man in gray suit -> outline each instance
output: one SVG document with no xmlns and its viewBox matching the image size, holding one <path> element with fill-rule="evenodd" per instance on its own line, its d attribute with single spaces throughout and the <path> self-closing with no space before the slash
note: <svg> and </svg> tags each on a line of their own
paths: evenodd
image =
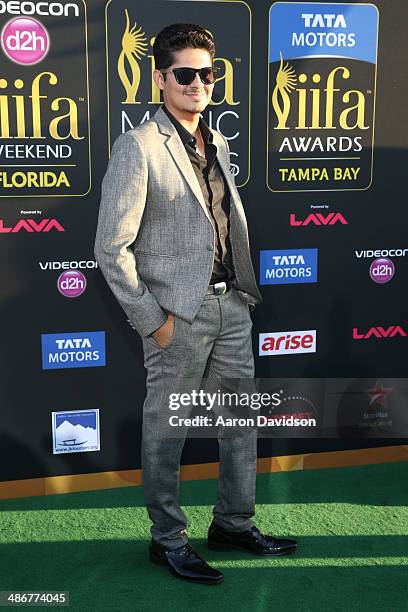
<svg viewBox="0 0 408 612">
<path fill-rule="evenodd" d="M 210 101 L 216 77 L 213 61 L 215 50 L 213 39 L 206 29 L 193 24 L 174 24 L 161 31 L 154 42 L 155 82 L 162 91 L 164 104 L 150 120 L 118 137 L 114 144 L 103 184 L 95 247 L 95 255 L 108 284 L 143 342 L 147 392 L 143 410 L 142 466 L 146 505 L 153 524 L 151 529 L 150 560 L 167 567 L 179 578 L 211 584 L 222 582 L 223 574 L 208 565 L 187 542 L 187 519 L 178 502 L 180 458 L 184 443 L 183 435 L 171 438 L 162 435 L 161 424 L 166 406 L 164 390 L 167 383 L 181 376 L 200 382 L 203 377 L 215 380 L 227 377 L 254 379 L 250 308 L 261 301 L 251 261 L 245 213 L 229 165 L 229 148 L 223 135 L 209 128 L 200 115 Z M 255 510 L 256 463 L 256 430 L 251 430 L 234 437 L 219 436 L 220 473 L 218 497 L 208 535 L 208 546 L 213 550 L 243 549 L 259 555 L 280 555 L 294 552 L 298 546 L 294 540 L 280 539 L 261 534 L 251 520 Z"/>
</svg>

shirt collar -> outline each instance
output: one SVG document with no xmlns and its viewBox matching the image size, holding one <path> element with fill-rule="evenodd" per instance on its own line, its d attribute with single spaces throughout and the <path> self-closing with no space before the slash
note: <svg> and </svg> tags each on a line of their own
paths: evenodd
<svg viewBox="0 0 408 612">
<path fill-rule="evenodd" d="M 174 116 L 167 108 L 163 103 L 162 108 L 169 118 L 173 124 L 177 131 L 184 145 L 184 146 L 189 145 L 195 149 L 196 145 L 196 140 L 195 136 L 188 131 Z M 213 136 L 211 131 L 201 116 L 199 120 L 199 125 L 201 133 L 203 137 L 205 144 L 213 142 Z"/>
</svg>

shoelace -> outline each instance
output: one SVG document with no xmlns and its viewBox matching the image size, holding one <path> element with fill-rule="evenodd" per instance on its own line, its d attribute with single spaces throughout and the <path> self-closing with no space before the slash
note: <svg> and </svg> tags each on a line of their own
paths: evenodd
<svg viewBox="0 0 408 612">
<path fill-rule="evenodd" d="M 189 544 L 185 544 L 185 545 L 181 547 L 171 551 L 171 553 L 177 555 L 177 557 L 182 558 L 187 556 L 190 555 L 201 560 L 202 561 L 201 557 L 195 552 Z"/>
<path fill-rule="evenodd" d="M 269 536 L 264 536 L 255 525 L 252 528 L 252 532 L 256 535 L 258 540 L 264 545 L 268 547 L 272 547 L 275 543 L 275 539 L 273 537 Z"/>
</svg>

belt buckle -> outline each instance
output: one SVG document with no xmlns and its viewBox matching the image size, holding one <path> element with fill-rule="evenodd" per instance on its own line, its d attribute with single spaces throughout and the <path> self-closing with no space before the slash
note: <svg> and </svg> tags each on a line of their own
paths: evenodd
<svg viewBox="0 0 408 612">
<path fill-rule="evenodd" d="M 225 281 L 221 281 L 223 282 L 214 283 L 214 294 L 219 295 L 217 294 L 222 294 L 226 293 L 227 287 L 227 283 L 226 285 Z"/>
</svg>

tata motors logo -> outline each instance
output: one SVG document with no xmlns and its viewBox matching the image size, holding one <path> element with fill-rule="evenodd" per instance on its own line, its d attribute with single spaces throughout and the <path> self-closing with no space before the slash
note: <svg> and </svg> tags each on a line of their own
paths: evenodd
<svg viewBox="0 0 408 612">
<path fill-rule="evenodd" d="M 100 451 L 99 409 L 53 412 L 52 413 L 52 424 L 53 454 L 59 454 L 83 452 Z"/>
<path fill-rule="evenodd" d="M 0 197 L 72 197 L 85 195 L 89 192 L 91 179 L 90 162 L 90 138 L 88 60 L 86 14 L 86 3 L 82 0 L 71 3 L 14 1 L 0 3 L 0 44 L 1 48 L 0 95 Z"/>
<path fill-rule="evenodd" d="M 260 252 L 260 285 L 273 284 L 310 283 L 317 282 L 317 257 L 318 249 L 312 248 L 313 249 L 291 250 L 269 250 Z"/>
<path fill-rule="evenodd" d="M 120 134 L 141 124 L 153 116 L 162 102 L 160 89 L 156 85 L 152 76 L 155 68 L 153 49 L 155 37 L 160 30 L 169 24 L 186 22 L 186 15 L 194 15 L 193 23 L 202 23 L 216 40 L 216 55 L 213 63 L 219 70 L 210 103 L 202 114 L 209 127 L 218 131 L 227 139 L 231 154 L 231 172 L 236 178 L 236 186 L 242 186 L 249 179 L 250 109 L 250 83 L 251 16 L 250 7 L 244 2 L 186 0 L 182 2 L 170 2 L 166 0 L 156 0 L 153 5 L 146 2 L 133 3 L 126 0 L 108 0 L 106 7 L 106 29 L 107 51 L 109 149 Z M 233 27 L 225 26 L 233 23 Z"/>
<path fill-rule="evenodd" d="M 295 331 L 277 332 L 263 333 L 259 334 L 259 356 L 289 355 L 303 353 L 312 353 L 316 352 L 316 330 L 305 330 L 303 331 Z"/>
<path fill-rule="evenodd" d="M 374 130 L 378 19 L 378 11 L 374 4 L 293 2 L 275 2 L 270 9 L 269 30 L 267 185 L 273 191 L 315 191 L 367 189 L 371 185 Z"/>
<path fill-rule="evenodd" d="M 53 334 L 42 334 L 42 370 L 52 369 L 75 368 L 106 366 L 105 351 L 105 331 L 99 331 L 97 332 L 84 332 Z"/>
<path fill-rule="evenodd" d="M 354 340 L 382 339 L 386 339 L 398 337 L 407 337 L 407 333 L 401 326 L 397 325 L 391 325 L 387 327 L 379 326 L 374 326 L 367 329 L 355 327 L 354 326 L 352 336 Z"/>
</svg>

